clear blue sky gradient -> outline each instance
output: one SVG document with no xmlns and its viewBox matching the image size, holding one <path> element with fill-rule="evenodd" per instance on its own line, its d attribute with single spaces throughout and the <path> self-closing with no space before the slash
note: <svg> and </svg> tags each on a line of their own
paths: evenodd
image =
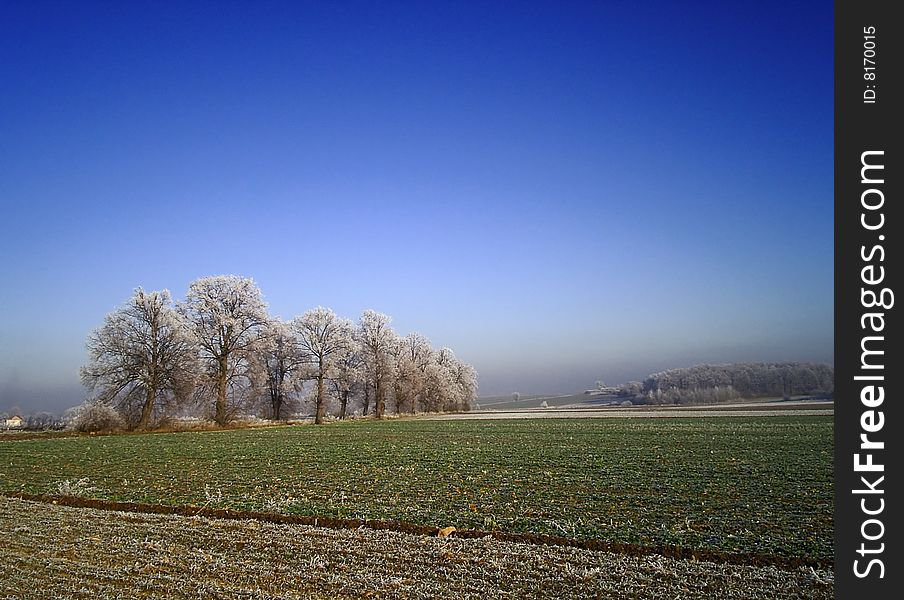
<svg viewBox="0 0 904 600">
<path fill-rule="evenodd" d="M 319 304 L 355 319 L 365 307 L 391 314 L 398 332 L 419 331 L 477 367 L 482 393 L 579 391 L 600 378 L 616 383 L 672 366 L 741 360 L 833 360 L 832 4 L 828 2 L 686 3 L 583 2 L 317 3 L 3 3 L 0 7 L 0 282 L 0 408 L 59 410 L 84 398 L 76 373 L 85 360 L 84 338 L 139 285 L 183 296 L 190 280 L 209 274 L 242 274 L 257 280 L 274 314 L 289 318 Z"/>
</svg>

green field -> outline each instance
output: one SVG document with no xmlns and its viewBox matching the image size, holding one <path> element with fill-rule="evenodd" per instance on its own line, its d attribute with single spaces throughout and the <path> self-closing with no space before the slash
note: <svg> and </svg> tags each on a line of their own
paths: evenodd
<svg viewBox="0 0 904 600">
<path fill-rule="evenodd" d="M 651 545 L 667 544 L 695 548 L 831 560 L 833 553 L 833 425 L 831 417 L 784 416 L 747 418 L 569 419 L 486 421 L 369 421 L 249 430 L 0 441 L 0 492 L 56 493 L 61 481 L 89 478 L 90 496 L 103 499 L 180 505 L 187 504 L 338 517 L 394 519 L 431 525 L 541 533 Z"/>
<path fill-rule="evenodd" d="M 544 400 L 549 407 L 555 407 L 576 404 L 583 404 L 595 400 L 599 401 L 601 397 L 581 393 L 568 395 L 523 395 L 517 400 L 513 400 L 512 395 L 480 397 L 478 401 L 481 410 L 518 410 L 540 408 Z M 605 398 L 612 401 L 611 397 Z"/>
</svg>

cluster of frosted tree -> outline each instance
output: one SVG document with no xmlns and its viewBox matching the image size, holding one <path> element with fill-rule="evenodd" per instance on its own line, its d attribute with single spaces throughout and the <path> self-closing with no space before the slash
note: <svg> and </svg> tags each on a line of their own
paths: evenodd
<svg viewBox="0 0 904 600">
<path fill-rule="evenodd" d="M 813 394 L 828 394 L 834 392 L 834 371 L 831 366 L 823 364 L 790 362 L 786 363 L 740 363 L 717 365 L 699 365 L 687 368 L 671 369 L 650 375 L 642 384 L 635 382 L 628 384 L 631 392 L 643 394 L 650 403 L 716 403 L 740 397 L 758 397 L 781 396 L 789 399 L 792 395 Z"/>
<path fill-rule="evenodd" d="M 352 410 L 382 418 L 388 409 L 396 413 L 423 411 L 468 411 L 476 397 L 477 381 L 475 369 L 457 359 L 449 348 L 433 349 L 427 339 L 417 333 L 399 337 L 392 329 L 390 317 L 370 310 L 364 312 L 357 323 L 336 315 L 331 309 L 317 307 L 287 322 L 269 316 L 260 291 L 251 279 L 232 276 L 201 277 L 190 285 L 185 301 L 174 303 L 168 291 L 146 292 L 139 288 L 124 306 L 107 316 L 103 325 L 88 337 L 89 364 L 82 368 L 82 379 L 93 395 L 93 403 L 115 407 L 132 428 L 147 428 L 158 418 L 196 406 L 222 426 L 241 414 L 262 409 L 268 418 L 283 420 L 308 403 L 318 424 L 331 409 L 342 419 Z"/>
</svg>

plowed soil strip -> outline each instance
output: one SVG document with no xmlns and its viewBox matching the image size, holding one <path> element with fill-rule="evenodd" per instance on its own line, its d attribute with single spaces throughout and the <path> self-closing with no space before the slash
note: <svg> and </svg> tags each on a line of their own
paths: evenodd
<svg viewBox="0 0 904 600">
<path fill-rule="evenodd" d="M 439 535 L 440 527 L 390 520 L 349 519 L 213 508 L 202 506 L 181 506 L 112 501 L 83 497 L 0 492 L 4 497 L 64 506 L 99 510 L 168 515 L 193 516 L 230 520 L 251 520 L 276 524 L 303 525 L 336 529 L 355 529 L 362 528 L 400 532 L 431 537 Z M 549 535 L 466 529 L 451 532 L 451 537 L 472 539 L 489 537 L 501 541 L 538 545 L 561 546 L 616 553 L 632 556 L 660 555 L 669 558 L 754 566 L 773 566 L 784 569 L 807 567 L 831 569 L 834 562 L 800 557 L 788 557 L 768 554 L 732 553 L 675 546 L 648 546 L 599 540 L 583 540 Z"/>
</svg>

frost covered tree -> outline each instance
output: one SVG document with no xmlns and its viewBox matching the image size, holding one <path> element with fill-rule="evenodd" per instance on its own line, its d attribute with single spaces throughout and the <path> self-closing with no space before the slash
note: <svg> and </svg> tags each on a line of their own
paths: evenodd
<svg viewBox="0 0 904 600">
<path fill-rule="evenodd" d="M 294 395 L 304 377 L 310 358 L 302 349 L 288 324 L 274 317 L 265 327 L 258 350 L 255 354 L 255 379 L 259 388 L 263 388 L 270 419 L 281 420 L 286 418 L 287 412 L 293 409 L 295 401 Z"/>
<path fill-rule="evenodd" d="M 49 430 L 60 429 L 65 425 L 61 418 L 52 413 L 42 411 L 31 414 L 26 419 L 26 428 L 30 430 Z"/>
<path fill-rule="evenodd" d="M 834 370 L 829 364 L 793 363 L 737 363 L 716 365 L 704 364 L 686 368 L 671 369 L 649 375 L 642 385 L 647 396 L 668 399 L 682 391 L 697 390 L 732 389 L 744 397 L 784 396 L 789 397 L 794 393 L 814 394 L 819 393 L 831 393 L 834 389 Z"/>
<path fill-rule="evenodd" d="M 643 395 L 643 383 L 638 381 L 630 381 L 618 387 L 617 396 L 621 397 L 636 398 Z"/>
<path fill-rule="evenodd" d="M 260 346 L 263 332 L 268 322 L 267 308 L 260 290 L 252 279 L 230 275 L 199 278 L 190 285 L 185 302 L 179 307 L 190 323 L 200 349 L 200 357 L 206 370 L 208 388 L 212 393 L 214 400 L 214 420 L 223 426 L 233 417 L 242 393 L 251 382 L 253 354 Z"/>
<path fill-rule="evenodd" d="M 315 406 L 315 424 L 321 424 L 325 415 L 326 387 L 331 379 L 337 376 L 340 364 L 345 357 L 353 352 L 353 338 L 354 328 L 351 322 L 338 316 L 329 308 L 317 307 L 292 320 L 291 327 L 301 349 L 308 357 L 313 369 L 312 376 L 315 382 L 314 398 Z"/>
<path fill-rule="evenodd" d="M 67 410 L 63 418 L 68 428 L 82 432 L 99 432 L 104 431 L 111 432 L 122 429 L 126 423 L 121 415 L 113 407 L 103 403 L 89 400 L 79 406 Z"/>
<path fill-rule="evenodd" d="M 453 380 L 453 394 L 452 401 L 443 408 L 447 411 L 459 412 L 464 411 L 469 411 L 477 396 L 477 373 L 471 365 L 461 362 L 456 359 L 453 364 L 451 369 Z"/>
<path fill-rule="evenodd" d="M 394 383 L 396 407 L 396 412 L 415 412 L 419 405 L 426 410 L 427 396 L 430 389 L 428 375 L 429 367 L 434 361 L 434 353 L 429 341 L 426 337 L 417 333 L 411 333 L 397 340 L 394 353 L 395 359 L 395 374 Z"/>
<path fill-rule="evenodd" d="M 364 390 L 365 378 L 363 355 L 355 335 L 352 335 L 349 351 L 343 354 L 337 361 L 334 375 L 331 380 L 332 391 L 340 407 L 339 418 L 344 419 L 347 415 L 349 401 L 355 390 Z"/>
<path fill-rule="evenodd" d="M 431 404 L 431 409 L 452 412 L 469 411 L 477 396 L 477 374 L 473 367 L 459 360 L 450 348 L 443 348 L 436 353 L 434 373 L 433 377 L 436 382 L 436 394 Z"/>
<path fill-rule="evenodd" d="M 371 310 L 367 310 L 362 313 L 356 332 L 362 351 L 368 385 L 373 391 L 373 397 L 375 405 L 375 417 L 380 418 L 384 417 L 387 393 L 391 390 L 394 367 L 393 352 L 396 342 L 396 335 L 390 326 L 391 318 L 384 314 Z"/>
<path fill-rule="evenodd" d="M 429 412 L 439 412 L 445 410 L 445 407 L 455 403 L 456 392 L 455 387 L 455 366 L 457 361 L 451 349 L 444 347 L 434 353 L 433 360 L 428 368 L 428 391 L 426 395 L 424 409 Z"/>
<path fill-rule="evenodd" d="M 139 287 L 127 302 L 120 308 L 106 316 L 104 324 L 92 333 L 87 340 L 89 363 L 81 369 L 81 380 L 94 395 L 94 401 L 118 407 L 128 416 L 138 413 L 134 426 L 139 429 L 148 428 L 156 409 L 166 404 L 179 403 L 189 397 L 194 387 L 197 371 L 197 350 L 184 319 L 176 309 L 167 290 L 146 292 Z"/>
<path fill-rule="evenodd" d="M 450 349 L 434 350 L 428 339 L 416 332 L 401 338 L 390 328 L 391 317 L 371 310 L 364 311 L 357 325 L 325 308 L 312 309 L 288 323 L 269 317 L 261 292 L 252 279 L 230 275 L 204 277 L 192 282 L 184 301 L 174 305 L 168 291 L 146 293 L 139 288 L 122 308 L 106 317 L 105 324 L 87 339 L 91 362 L 82 369 L 82 381 L 94 392 L 93 405 L 117 406 L 130 423 L 144 429 L 162 409 L 178 405 L 192 395 L 209 405 L 215 422 L 224 426 L 240 409 L 254 402 L 266 404 L 271 418 L 283 419 L 302 393 L 311 394 L 315 407 L 315 423 L 322 423 L 329 398 L 338 403 L 340 418 L 345 418 L 352 397 L 362 397 L 365 415 L 373 400 L 376 418 L 383 418 L 388 402 L 394 400 L 395 412 L 469 410 L 476 396 L 476 375 L 473 368 L 457 360 Z M 795 390 L 800 378 L 795 375 Z"/>
</svg>

